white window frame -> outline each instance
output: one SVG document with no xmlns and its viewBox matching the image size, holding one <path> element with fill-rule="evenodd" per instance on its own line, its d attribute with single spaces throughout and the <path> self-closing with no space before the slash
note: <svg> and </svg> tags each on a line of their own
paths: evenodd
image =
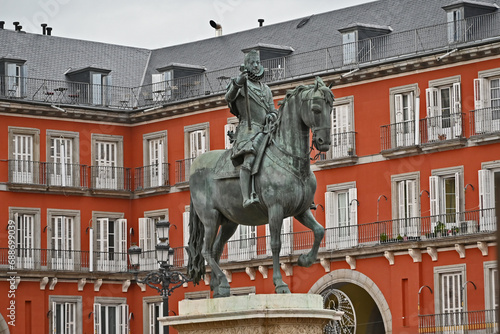
<svg viewBox="0 0 500 334">
<path fill-rule="evenodd" d="M 499 286 L 497 261 L 486 261 L 483 263 L 484 277 L 485 309 L 488 310 L 498 309 L 499 305 L 499 297 L 498 292 Z"/>
<path fill-rule="evenodd" d="M 343 65 L 349 65 L 358 63 L 358 30 L 353 30 L 342 33 L 343 55 Z"/>
<path fill-rule="evenodd" d="M 445 313 L 446 310 L 452 310 L 456 312 L 463 312 L 467 311 L 467 289 L 462 289 L 463 284 L 467 282 L 466 271 L 466 264 L 456 264 L 452 265 L 434 267 L 434 296 L 435 314 L 440 314 Z M 458 293 L 460 293 L 459 302 L 451 306 L 446 304 L 443 298 L 444 292 L 442 284 L 443 275 L 452 275 L 457 274 L 461 275 L 461 282 Z M 450 322 L 456 319 L 458 319 L 459 315 L 450 315 L 448 319 L 445 319 L 445 324 L 439 324 L 439 326 L 451 326 Z"/>
<path fill-rule="evenodd" d="M 127 221 L 124 217 L 124 213 L 104 212 L 100 212 L 94 211 L 92 214 L 93 218 L 92 223 L 92 234 L 89 238 L 91 244 L 89 248 L 93 253 L 91 257 L 95 260 L 95 271 L 117 272 L 126 271 L 127 265 L 128 250 L 127 246 L 128 236 Z M 113 245 L 113 252 L 110 252 L 109 235 L 108 227 L 110 222 L 114 222 Z M 114 254 L 110 259 L 109 254 Z"/>
<path fill-rule="evenodd" d="M 79 164 L 80 159 L 79 148 L 79 133 L 75 132 L 54 130 L 46 130 L 46 156 L 49 163 L 48 170 L 48 181 L 50 186 L 77 187 L 80 185 L 80 168 Z M 59 145 L 55 143 L 59 141 Z M 66 175 L 66 177 L 62 177 L 62 175 Z"/>
<path fill-rule="evenodd" d="M 500 160 L 496 161 L 484 162 L 481 165 L 481 170 L 478 170 L 479 200 L 479 208 L 481 211 L 479 219 L 479 223 L 480 231 L 497 231 L 497 224 L 496 217 L 499 209 L 496 208 L 495 187 L 495 182 L 494 178 L 496 173 L 500 173 Z"/>
<path fill-rule="evenodd" d="M 354 96 L 348 96 L 344 97 L 336 98 L 332 107 L 331 118 L 332 123 L 331 132 L 331 145 L 330 149 L 326 154 L 326 159 L 333 159 L 344 158 L 353 155 L 355 151 L 354 124 Z"/>
<path fill-rule="evenodd" d="M 224 127 L 224 135 L 225 149 L 231 149 L 233 145 L 230 140 L 229 135 L 228 137 L 228 132 L 232 131 L 235 136 L 236 132 L 236 129 L 239 123 L 239 121 L 237 117 L 231 117 L 227 119 L 227 123 Z"/>
<path fill-rule="evenodd" d="M 40 252 L 41 244 L 41 212 L 40 208 L 13 207 L 9 207 L 9 216 L 11 220 L 15 222 L 16 230 L 16 249 L 22 246 L 30 245 L 32 247 L 21 250 L 17 250 L 16 255 L 16 267 L 20 269 L 38 269 L 42 266 L 40 264 L 41 256 Z M 22 235 L 20 235 L 19 228 L 28 226 L 29 231 L 24 231 Z M 24 220 L 22 216 L 27 216 L 29 220 Z"/>
<path fill-rule="evenodd" d="M 184 266 L 187 266 L 189 257 L 186 247 L 188 247 L 189 243 L 189 236 L 190 238 L 189 230 L 190 210 L 190 206 L 189 205 L 185 206 L 184 211 L 182 216 L 183 222 L 183 247 L 184 245 L 183 254 Z"/>
<path fill-rule="evenodd" d="M 499 80 L 500 84 L 500 68 L 496 68 L 478 72 L 478 78 L 474 79 L 474 116 L 475 134 L 498 132 L 500 131 L 500 107 L 497 109 L 491 105 L 491 91 L 490 86 L 491 80 Z"/>
<path fill-rule="evenodd" d="M 185 159 L 190 159 L 196 157 L 202 153 L 209 151 L 210 144 L 209 141 L 209 131 L 210 127 L 208 122 L 204 122 L 206 123 L 201 123 L 184 127 L 185 151 Z M 203 139 L 200 147 L 197 145 L 191 143 L 192 137 L 196 134 L 200 134 Z M 196 148 L 196 152 L 192 151 Z"/>
<path fill-rule="evenodd" d="M 143 334 L 149 334 L 162 333 L 161 329 L 162 327 L 155 314 L 155 313 L 159 307 L 157 316 L 162 318 L 163 308 L 163 304 L 161 296 L 153 296 L 151 297 L 143 297 Z"/>
<path fill-rule="evenodd" d="M 432 170 L 429 179 L 430 205 L 431 225 L 433 231 L 438 221 L 446 225 L 446 230 L 450 230 L 453 228 L 460 228 L 462 223 L 464 223 L 463 218 L 461 214 L 464 210 L 465 206 L 464 175 L 464 166 L 456 166 L 447 168 Z M 446 214 L 445 209 L 445 185 L 446 179 L 449 179 L 454 177 L 455 187 L 455 214 Z"/>
<path fill-rule="evenodd" d="M 26 76 L 27 68 L 24 60 L 19 60 L 17 61 L 10 61 L 2 63 L 2 66 L 5 66 L 6 79 L 5 96 L 13 98 L 22 98 L 26 97 Z"/>
<path fill-rule="evenodd" d="M 103 318 L 101 313 L 103 306 L 105 309 L 106 314 L 110 307 L 115 307 L 115 318 L 117 322 L 116 325 L 117 330 L 116 334 L 129 334 L 129 306 L 126 298 L 110 297 L 94 297 L 93 313 L 94 319 L 94 334 L 109 334 L 104 326 L 107 324 L 107 319 Z"/>
<path fill-rule="evenodd" d="M 90 90 L 91 88 L 90 97 L 91 101 L 93 105 L 101 105 L 106 106 L 110 104 L 111 100 L 111 91 L 108 86 L 112 86 L 112 78 L 109 73 L 95 72 L 89 72 L 90 78 Z"/>
<path fill-rule="evenodd" d="M 40 178 L 39 172 L 40 154 L 40 130 L 33 128 L 18 127 L 8 126 L 9 136 L 9 159 L 13 161 L 9 167 L 9 181 L 11 182 L 18 183 L 37 184 Z M 29 149 L 30 152 L 18 152 L 19 145 L 18 140 L 21 138 L 30 138 L 30 142 L 25 149 Z"/>
<path fill-rule="evenodd" d="M 82 296 L 63 296 L 49 295 L 49 312 L 51 316 L 49 322 L 49 333 L 66 334 L 82 334 L 82 321 L 83 317 L 82 312 Z M 64 327 L 62 332 L 58 332 L 56 322 L 58 321 L 56 307 L 57 304 L 61 305 L 64 310 L 64 317 L 61 322 Z M 69 316 L 73 319 L 68 321 Z"/>
<path fill-rule="evenodd" d="M 421 231 L 420 220 L 410 218 L 420 217 L 420 172 L 412 172 L 410 173 L 406 173 L 394 175 L 391 175 L 391 197 L 392 201 L 391 206 L 393 219 L 397 220 L 399 224 L 394 224 L 392 234 L 410 237 L 418 237 Z"/>
<path fill-rule="evenodd" d="M 357 228 L 358 220 L 358 216 L 357 205 L 358 207 L 356 181 L 332 185 L 328 185 L 325 195 L 325 226 L 326 230 L 325 241 L 327 249 L 342 249 L 358 246 L 358 232 Z M 338 195 L 340 194 L 347 194 L 347 205 L 345 208 L 347 217 L 346 226 L 339 226 L 339 216 Z"/>
<path fill-rule="evenodd" d="M 173 85 L 173 80 L 174 70 L 168 70 L 166 71 L 152 74 L 152 98 L 154 103 L 157 103 L 169 101 L 172 97 L 173 91 L 178 88 Z"/>
<path fill-rule="evenodd" d="M 390 109 L 391 131 L 391 147 L 396 148 L 401 147 L 414 146 L 419 144 L 419 111 L 420 97 L 418 84 L 410 84 L 408 85 L 390 88 Z M 403 103 L 405 96 L 407 97 L 408 119 L 404 119 Z"/>
<path fill-rule="evenodd" d="M 462 118 L 461 95 L 461 79 L 460 75 L 436 80 L 429 81 L 429 86 L 426 90 L 427 129 L 428 135 L 428 141 L 433 141 L 459 138 L 463 136 L 462 129 Z M 449 90 L 449 112 L 447 116 L 443 111 L 441 94 L 444 89 Z"/>
<path fill-rule="evenodd" d="M 93 175 L 96 189 L 102 189 L 119 190 L 123 189 L 124 175 L 119 175 L 124 173 L 123 166 L 123 136 L 99 134 L 91 134 L 92 146 L 92 165 L 95 170 Z M 100 149 L 98 145 L 107 145 L 110 144 L 115 145 L 113 161 L 108 157 L 104 160 L 98 156 Z"/>
<path fill-rule="evenodd" d="M 143 134 L 143 154 L 144 178 L 143 182 L 145 188 L 159 187 L 168 185 L 169 178 L 167 164 L 168 166 L 168 143 L 167 130 L 151 133 Z"/>
<path fill-rule="evenodd" d="M 465 28 L 464 15 L 464 7 L 456 8 L 451 10 L 447 11 L 448 37 L 448 43 L 452 44 L 454 43 L 463 42 L 465 37 L 465 33 L 464 28 Z"/>
<path fill-rule="evenodd" d="M 48 225 L 47 241 L 48 249 L 50 249 L 51 256 L 46 260 L 50 260 L 51 269 L 58 270 L 74 270 L 79 268 L 79 255 L 78 253 L 81 249 L 80 238 L 80 210 L 47 209 L 47 227 Z M 56 234 L 58 234 L 61 242 L 60 247 L 62 249 L 52 249 L 53 244 L 52 241 Z M 58 231 L 58 226 L 54 227 L 53 220 L 57 220 L 64 221 L 61 231 Z M 68 228 L 68 224 L 72 225 L 69 231 Z"/>
</svg>

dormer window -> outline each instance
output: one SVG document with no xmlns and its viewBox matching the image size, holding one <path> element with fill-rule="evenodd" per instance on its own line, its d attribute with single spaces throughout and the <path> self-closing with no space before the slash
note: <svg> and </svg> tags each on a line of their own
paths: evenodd
<svg viewBox="0 0 500 334">
<path fill-rule="evenodd" d="M 158 73 L 152 74 L 152 81 L 151 92 L 144 92 L 144 94 L 149 95 L 155 104 L 169 101 L 194 97 L 202 95 L 204 86 L 202 87 L 203 80 L 202 73 L 206 71 L 206 67 L 188 64 L 172 63 L 164 67 L 156 69 Z"/>
<path fill-rule="evenodd" d="M 356 23 L 348 27 L 338 30 L 342 33 L 343 53 L 343 65 L 350 65 L 368 61 L 371 61 L 374 54 L 377 50 L 377 45 L 383 44 L 380 41 L 383 37 L 392 31 L 392 28 L 388 26 L 380 26 L 368 24 Z"/>
<path fill-rule="evenodd" d="M 88 83 L 88 86 L 84 85 L 71 85 L 68 95 L 73 95 L 77 96 L 80 102 L 85 103 L 86 97 L 88 96 L 88 103 L 95 105 L 100 105 L 107 106 L 111 105 L 111 91 L 110 87 L 112 83 L 110 74 L 111 70 L 92 67 L 87 67 L 81 69 L 73 70 L 66 73 L 66 75 L 72 82 Z"/>
<path fill-rule="evenodd" d="M 451 44 L 480 38 L 482 36 L 471 36 L 475 34 L 481 34 L 481 25 L 488 25 L 487 19 L 479 20 L 469 20 L 476 16 L 483 15 L 494 12 L 498 9 L 498 5 L 483 2 L 479 2 L 467 0 L 460 0 L 454 3 L 441 7 L 446 11 L 447 19 L 447 28 L 448 42 Z"/>
<path fill-rule="evenodd" d="M 6 79 L 2 81 L 2 86 L 3 95 L 9 98 L 21 98 L 26 96 L 26 71 L 25 60 L 17 59 L 2 58 L 0 61 L 0 75 Z"/>
</svg>

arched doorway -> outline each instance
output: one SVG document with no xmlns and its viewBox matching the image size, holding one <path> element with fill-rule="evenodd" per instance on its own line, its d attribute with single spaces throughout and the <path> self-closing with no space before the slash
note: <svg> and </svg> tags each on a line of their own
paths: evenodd
<svg viewBox="0 0 500 334">
<path fill-rule="evenodd" d="M 7 322 L 6 321 L 2 314 L 0 312 L 0 334 L 10 334 L 10 333 Z"/>
<path fill-rule="evenodd" d="M 322 294 L 323 296 L 332 295 L 331 291 L 339 291 L 348 298 L 353 307 L 356 321 L 356 334 L 375 333 L 392 333 L 392 316 L 387 302 L 381 291 L 369 277 L 356 271 L 345 269 L 340 269 L 327 274 L 317 281 L 310 289 L 308 293 Z M 345 327 L 345 333 L 351 333 L 353 326 Z M 349 323 L 349 319 L 346 319 L 346 323 Z"/>
</svg>

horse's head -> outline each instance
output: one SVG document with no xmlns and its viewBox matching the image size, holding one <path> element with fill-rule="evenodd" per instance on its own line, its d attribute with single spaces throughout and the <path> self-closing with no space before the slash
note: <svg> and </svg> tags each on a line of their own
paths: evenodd
<svg viewBox="0 0 500 334">
<path fill-rule="evenodd" d="M 311 129 L 313 134 L 312 143 L 316 149 L 322 152 L 328 151 L 331 143 L 331 114 L 334 97 L 332 92 L 329 87 L 325 85 L 321 78 L 316 77 L 315 84 L 311 86 L 311 88 L 302 92 L 302 101 L 303 101 L 301 110 L 303 122 Z"/>
</svg>

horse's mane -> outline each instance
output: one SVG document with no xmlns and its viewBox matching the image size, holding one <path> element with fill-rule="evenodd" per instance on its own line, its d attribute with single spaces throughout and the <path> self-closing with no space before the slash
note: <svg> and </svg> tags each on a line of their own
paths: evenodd
<svg viewBox="0 0 500 334">
<path fill-rule="evenodd" d="M 325 85 L 321 78 L 317 77 L 315 84 L 304 85 L 300 85 L 293 89 L 287 91 L 284 99 L 278 102 L 279 108 L 281 112 L 284 106 L 291 98 L 296 96 L 300 94 L 305 91 L 316 88 L 322 92 L 325 98 L 330 105 L 333 105 L 334 97 L 332 92 L 329 87 Z"/>
</svg>

